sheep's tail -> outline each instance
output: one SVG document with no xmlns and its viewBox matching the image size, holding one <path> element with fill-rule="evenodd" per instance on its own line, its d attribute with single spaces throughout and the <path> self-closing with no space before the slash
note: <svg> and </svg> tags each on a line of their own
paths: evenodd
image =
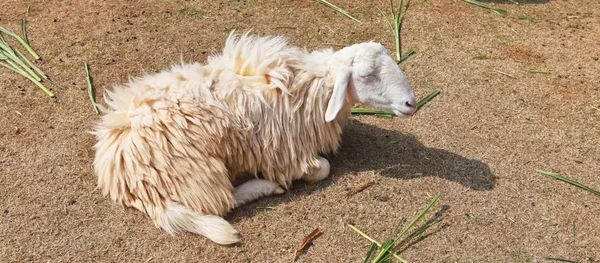
<svg viewBox="0 0 600 263">
<path fill-rule="evenodd" d="M 158 206 L 155 209 L 155 214 L 150 216 L 152 216 L 156 225 L 171 234 L 182 231 L 192 232 L 206 237 L 216 243 L 223 245 L 230 245 L 241 241 L 239 232 L 235 229 L 223 218 L 215 215 L 206 215 L 192 210 L 176 202 L 167 202 L 165 209 Z"/>
</svg>

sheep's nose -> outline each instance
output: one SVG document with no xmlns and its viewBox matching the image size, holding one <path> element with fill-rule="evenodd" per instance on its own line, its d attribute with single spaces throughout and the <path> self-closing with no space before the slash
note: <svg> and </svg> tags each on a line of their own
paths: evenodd
<svg viewBox="0 0 600 263">
<path fill-rule="evenodd" d="M 409 108 L 410 108 L 411 112 L 415 112 L 416 110 L 416 105 L 417 107 L 416 103 L 417 104 L 415 99 L 411 99 L 411 100 L 405 102 L 405 106 Z"/>
</svg>

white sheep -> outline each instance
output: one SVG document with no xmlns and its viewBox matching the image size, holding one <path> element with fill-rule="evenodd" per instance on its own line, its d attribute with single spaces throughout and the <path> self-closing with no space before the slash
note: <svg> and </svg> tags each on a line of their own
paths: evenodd
<svg viewBox="0 0 600 263">
<path fill-rule="evenodd" d="M 125 206 L 134 207 L 148 215 L 157 226 L 172 234 L 179 231 L 187 231 L 203 235 L 220 245 L 240 242 L 239 234 L 222 216 L 235 207 L 263 196 L 283 193 L 298 178 L 313 182 L 327 178 L 330 168 L 329 162 L 318 154 L 334 152 L 338 149 L 343 126 L 348 117 L 351 106 L 357 102 L 379 109 L 393 111 L 397 116 L 411 115 L 415 110 L 415 98 L 406 78 L 383 46 L 373 42 L 352 45 L 335 52 L 331 49 L 312 52 L 289 46 L 282 37 L 259 37 L 247 33 L 240 35 L 232 33 L 227 40 L 222 54 L 209 57 L 207 64 L 184 64 L 174 66 L 169 70 L 135 79 L 106 92 L 104 114 L 93 132 L 97 139 L 94 168 L 99 188 L 115 202 Z M 245 172 L 262 175 L 264 179 L 253 179 L 235 188 L 232 184 L 237 175 Z"/>
</svg>

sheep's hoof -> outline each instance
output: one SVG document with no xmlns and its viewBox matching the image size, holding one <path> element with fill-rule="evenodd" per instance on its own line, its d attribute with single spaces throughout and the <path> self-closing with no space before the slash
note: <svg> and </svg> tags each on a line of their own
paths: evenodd
<svg viewBox="0 0 600 263">
<path fill-rule="evenodd" d="M 280 186 L 278 186 L 273 192 L 272 194 L 277 195 L 279 195 L 285 193 L 285 190 Z"/>
<path fill-rule="evenodd" d="M 319 160 L 321 167 L 317 170 L 311 174 L 305 174 L 302 178 L 310 184 L 313 184 L 317 182 L 325 179 L 329 176 L 330 170 L 330 163 L 324 158 L 319 156 Z"/>
</svg>

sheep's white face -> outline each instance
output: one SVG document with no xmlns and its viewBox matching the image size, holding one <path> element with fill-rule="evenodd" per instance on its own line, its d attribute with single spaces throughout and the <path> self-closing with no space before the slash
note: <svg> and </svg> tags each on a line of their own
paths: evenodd
<svg viewBox="0 0 600 263">
<path fill-rule="evenodd" d="M 406 78 L 394 60 L 387 51 L 381 44 L 371 42 L 358 44 L 348 47 L 336 52 L 335 57 L 340 61 L 344 61 L 337 71 L 336 81 L 333 93 L 326 112 L 326 121 L 332 121 L 345 103 L 359 102 L 379 110 L 384 110 L 393 112 L 398 116 L 404 116 L 413 114 L 416 109 L 416 100 L 413 92 Z"/>
<path fill-rule="evenodd" d="M 365 54 L 359 54 L 355 57 L 352 69 L 352 77 L 350 93 L 356 101 L 377 109 L 391 111 L 400 116 L 410 115 L 416 111 L 416 100 L 413 92 L 406 78 L 403 73 L 383 46 L 373 43 L 367 43 L 365 49 Z M 362 48 L 359 43 L 359 49 Z"/>
</svg>

